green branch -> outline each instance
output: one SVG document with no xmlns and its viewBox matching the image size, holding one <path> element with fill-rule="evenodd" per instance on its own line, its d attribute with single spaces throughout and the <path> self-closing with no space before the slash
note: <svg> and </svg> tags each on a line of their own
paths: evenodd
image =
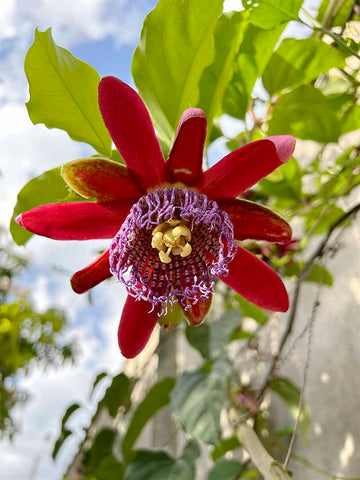
<svg viewBox="0 0 360 480">
<path fill-rule="evenodd" d="M 240 423 L 236 430 L 236 434 L 240 442 L 243 446 L 250 456 L 252 462 L 263 476 L 265 480 L 291 480 L 291 474 L 267 452 L 254 430 L 246 423 Z"/>
<path fill-rule="evenodd" d="M 305 10 L 301 7 L 301 11 L 306 18 L 311 22 L 313 29 L 331 37 L 334 41 L 334 42 L 345 50 L 350 54 L 360 59 L 360 55 L 354 50 L 340 37 L 329 29 L 323 27 L 320 22 L 319 22 L 313 17 Z M 309 25 L 305 22 L 300 19 L 300 22 L 309 27 Z"/>
</svg>

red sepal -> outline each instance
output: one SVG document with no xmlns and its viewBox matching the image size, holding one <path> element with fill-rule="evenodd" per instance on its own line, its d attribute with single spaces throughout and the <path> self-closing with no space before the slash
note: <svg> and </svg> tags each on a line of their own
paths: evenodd
<svg viewBox="0 0 360 480">
<path fill-rule="evenodd" d="M 81 270 L 73 274 L 71 278 L 71 284 L 73 291 L 80 294 L 86 292 L 108 278 L 110 278 L 112 275 L 110 271 L 109 258 L 109 249 L 97 258 L 91 263 Z"/>
</svg>

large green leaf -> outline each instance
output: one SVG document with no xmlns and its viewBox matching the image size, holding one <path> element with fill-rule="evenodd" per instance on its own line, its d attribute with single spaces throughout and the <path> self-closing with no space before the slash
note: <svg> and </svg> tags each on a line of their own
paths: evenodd
<svg viewBox="0 0 360 480">
<path fill-rule="evenodd" d="M 279 92 L 286 88 L 293 88 L 304 84 L 312 80 L 322 73 L 326 72 L 331 68 L 341 68 L 345 66 L 345 56 L 321 40 L 316 38 L 308 38 L 300 40 L 293 38 L 287 38 L 282 41 L 279 47 L 273 54 L 263 74 L 263 82 L 266 89 L 271 95 Z"/>
<path fill-rule="evenodd" d="M 125 475 L 124 480 L 195 480 L 196 473 L 195 462 L 200 455 L 200 451 L 196 442 L 190 440 L 186 445 L 180 458 L 176 459 L 166 452 L 162 451 L 139 450 L 134 460 L 127 469 Z"/>
<path fill-rule="evenodd" d="M 170 393 L 174 386 L 175 380 L 172 378 L 165 378 L 165 379 L 154 385 L 150 390 L 143 401 L 138 406 L 128 426 L 127 431 L 122 441 L 122 451 L 125 462 L 128 463 L 132 458 L 134 454 L 132 449 L 140 433 L 150 418 L 159 410 L 170 402 Z"/>
<path fill-rule="evenodd" d="M 288 22 L 291 20 L 296 20 L 298 17 L 298 13 L 304 0 L 242 0 L 244 8 L 251 10 L 250 21 L 259 26 L 265 29 L 270 29 L 280 23 Z"/>
<path fill-rule="evenodd" d="M 278 26 L 271 30 L 265 30 L 252 24 L 248 24 L 244 34 L 244 38 L 240 47 L 236 62 L 236 66 L 235 71 L 230 83 L 228 85 L 224 97 L 223 108 L 226 113 L 238 118 L 244 118 L 246 113 L 253 89 L 256 81 L 262 74 L 273 52 L 275 45 L 284 29 L 283 25 Z"/>
<path fill-rule="evenodd" d="M 58 202 L 86 200 L 71 191 L 61 176 L 60 167 L 53 169 L 45 172 L 39 176 L 29 181 L 19 192 L 10 225 L 10 231 L 15 241 L 18 245 L 23 245 L 28 241 L 32 234 L 19 226 L 15 221 L 16 216 L 39 205 Z"/>
<path fill-rule="evenodd" d="M 204 359 L 211 360 L 215 360 L 221 354 L 223 350 L 230 341 L 232 332 L 240 325 L 241 314 L 235 310 L 231 310 L 218 320 L 212 323 L 204 323 L 196 327 L 187 326 L 186 331 L 186 336 L 190 344 L 200 352 Z"/>
<path fill-rule="evenodd" d="M 209 472 L 208 480 L 237 480 L 239 471 L 242 466 L 238 461 L 234 460 L 229 460 L 223 459 L 218 461 Z"/>
<path fill-rule="evenodd" d="M 329 98 L 324 95 L 317 89 L 308 85 L 304 85 L 282 96 L 275 105 L 272 118 L 269 123 L 268 135 L 287 134 L 291 134 L 298 138 L 305 139 L 310 139 L 322 143 L 336 142 L 341 132 L 341 127 L 338 116 L 341 108 L 348 100 L 347 96 L 343 96 L 335 98 Z"/>
<path fill-rule="evenodd" d="M 177 380 L 176 385 L 171 394 L 171 403 L 174 415 L 182 425 L 183 429 L 193 436 L 207 443 L 216 445 L 221 438 L 220 415 L 222 409 L 226 403 L 226 373 L 219 368 L 214 367 L 210 372 L 201 369 L 191 372 L 186 372 Z"/>
<path fill-rule="evenodd" d="M 111 156 L 111 139 L 102 119 L 97 101 L 97 90 L 100 78 L 97 72 L 89 65 L 73 56 L 69 51 L 56 45 L 53 40 L 50 28 L 44 32 L 36 30 L 34 43 L 30 48 L 25 59 L 25 71 L 29 83 L 30 97 L 27 107 L 30 118 L 34 124 L 43 123 L 49 128 L 59 128 L 65 130 L 72 139 L 90 144 L 100 153 L 107 156 Z"/>
<path fill-rule="evenodd" d="M 214 42 L 213 35 L 217 20 L 222 11 L 223 0 L 179 0 L 175 2 L 171 0 L 160 0 L 153 11 L 145 18 L 140 43 L 134 54 L 132 66 L 132 72 L 136 86 L 148 107 L 160 137 L 170 145 L 178 122 L 183 111 L 187 108 L 197 106 L 199 98 L 199 81 L 204 70 L 214 59 Z"/>
<path fill-rule="evenodd" d="M 204 111 L 208 120 L 208 136 L 211 136 L 212 121 L 214 117 L 219 116 L 222 112 L 222 106 L 224 94 L 227 86 L 233 75 L 235 66 L 235 57 L 243 38 L 248 16 L 245 12 L 232 12 L 223 14 L 218 20 L 214 34 L 215 44 L 215 57 L 213 63 L 205 69 L 200 82 L 200 96 L 199 105 Z"/>
</svg>

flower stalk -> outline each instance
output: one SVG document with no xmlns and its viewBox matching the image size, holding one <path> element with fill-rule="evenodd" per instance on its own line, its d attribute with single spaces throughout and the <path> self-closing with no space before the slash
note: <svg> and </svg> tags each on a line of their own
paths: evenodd
<svg viewBox="0 0 360 480">
<path fill-rule="evenodd" d="M 288 471 L 269 454 L 262 444 L 256 433 L 246 422 L 239 424 L 236 429 L 236 434 L 240 442 L 248 453 L 252 462 L 263 476 L 265 480 L 291 480 L 291 473 Z"/>
</svg>

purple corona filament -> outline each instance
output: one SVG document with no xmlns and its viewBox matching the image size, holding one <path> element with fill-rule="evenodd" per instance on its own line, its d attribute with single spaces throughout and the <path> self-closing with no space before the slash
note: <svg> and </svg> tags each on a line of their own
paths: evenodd
<svg viewBox="0 0 360 480">
<path fill-rule="evenodd" d="M 220 210 L 216 202 L 209 200 L 206 196 L 187 189 L 166 188 L 159 189 L 140 198 L 133 207 L 113 241 L 110 250 L 110 270 L 126 288 L 129 294 L 136 298 L 150 302 L 154 307 L 160 305 L 160 315 L 167 311 L 168 302 L 171 306 L 178 300 L 185 309 L 200 299 L 207 299 L 213 293 L 214 275 L 226 277 L 228 273 L 228 265 L 235 255 L 236 249 L 233 237 L 233 226 L 226 212 Z M 192 252 L 184 258 L 172 255 L 170 263 L 163 263 L 159 258 L 159 251 L 152 247 L 152 232 L 157 225 L 177 219 L 186 224 L 191 233 Z"/>
</svg>

